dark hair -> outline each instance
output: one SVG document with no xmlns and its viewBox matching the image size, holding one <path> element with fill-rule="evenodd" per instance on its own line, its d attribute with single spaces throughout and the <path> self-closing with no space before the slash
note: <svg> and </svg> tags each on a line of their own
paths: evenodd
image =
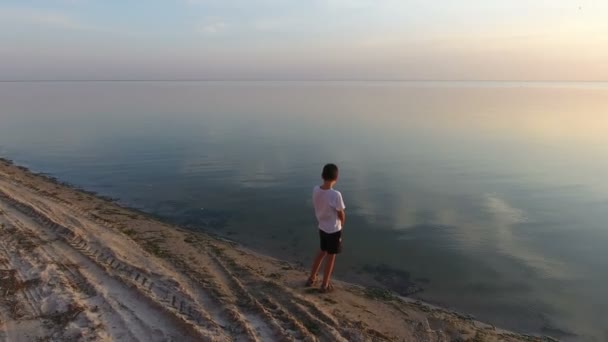
<svg viewBox="0 0 608 342">
<path fill-rule="evenodd" d="M 337 179 L 338 177 L 338 173 L 339 171 L 337 165 L 330 163 L 326 164 L 323 168 L 322 174 L 322 178 L 327 181 L 333 181 Z"/>
</svg>

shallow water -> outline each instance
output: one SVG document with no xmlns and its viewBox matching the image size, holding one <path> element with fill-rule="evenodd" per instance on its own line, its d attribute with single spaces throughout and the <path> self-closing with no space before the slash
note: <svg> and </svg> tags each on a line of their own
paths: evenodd
<svg viewBox="0 0 608 342">
<path fill-rule="evenodd" d="M 608 297 L 604 288 L 608 278 L 608 133 L 608 84 L 602 83 L 389 82 L 45 82 L 39 83 L 0 83 L 0 154 L 36 171 L 42 171 L 190 227 L 226 235 L 250 247 L 308 265 L 318 241 L 309 197 L 325 161 L 338 162 L 342 172 L 337 188 L 342 191 L 348 209 L 344 252 L 338 260 L 337 272 L 341 278 L 373 285 L 376 280 L 402 293 L 417 292 L 419 298 L 469 313 L 500 326 L 523 332 L 546 334 L 568 340 L 606 341 L 607 337 Z"/>
</svg>

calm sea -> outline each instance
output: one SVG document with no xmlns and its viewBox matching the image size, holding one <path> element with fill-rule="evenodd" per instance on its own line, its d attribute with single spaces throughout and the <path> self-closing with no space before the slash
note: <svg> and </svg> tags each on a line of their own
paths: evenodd
<svg viewBox="0 0 608 342">
<path fill-rule="evenodd" d="M 337 188 L 342 191 L 347 207 L 344 253 L 338 258 L 337 271 L 340 278 L 373 286 L 382 286 L 451 308 L 516 331 L 551 335 L 566 340 L 608 341 L 608 85 L 603 83 L 381 82 L 45 82 L 39 83 L 0 83 L 0 155 L 30 167 L 197 230 L 204 230 L 227 236 L 251 248 L 307 266 L 317 246 L 317 234 L 310 201 L 312 187 L 318 183 L 322 164 L 333 161 L 340 166 L 341 176 Z"/>
</svg>

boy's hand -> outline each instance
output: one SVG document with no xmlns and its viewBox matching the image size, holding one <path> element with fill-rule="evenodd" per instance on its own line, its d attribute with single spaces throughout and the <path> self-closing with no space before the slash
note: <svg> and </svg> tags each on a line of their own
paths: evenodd
<svg viewBox="0 0 608 342">
<path fill-rule="evenodd" d="M 344 210 L 337 210 L 337 214 L 338 218 L 341 222 L 342 227 L 344 227 L 345 221 L 345 214 Z"/>
</svg>

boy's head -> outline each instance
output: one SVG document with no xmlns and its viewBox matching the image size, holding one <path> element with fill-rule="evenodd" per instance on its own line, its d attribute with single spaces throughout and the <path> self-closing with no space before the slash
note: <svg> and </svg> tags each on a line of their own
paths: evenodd
<svg viewBox="0 0 608 342">
<path fill-rule="evenodd" d="M 324 166 L 323 169 L 322 173 L 322 177 L 324 181 L 335 181 L 338 179 L 338 175 L 339 171 L 337 166 L 335 164 L 329 163 Z"/>
</svg>

